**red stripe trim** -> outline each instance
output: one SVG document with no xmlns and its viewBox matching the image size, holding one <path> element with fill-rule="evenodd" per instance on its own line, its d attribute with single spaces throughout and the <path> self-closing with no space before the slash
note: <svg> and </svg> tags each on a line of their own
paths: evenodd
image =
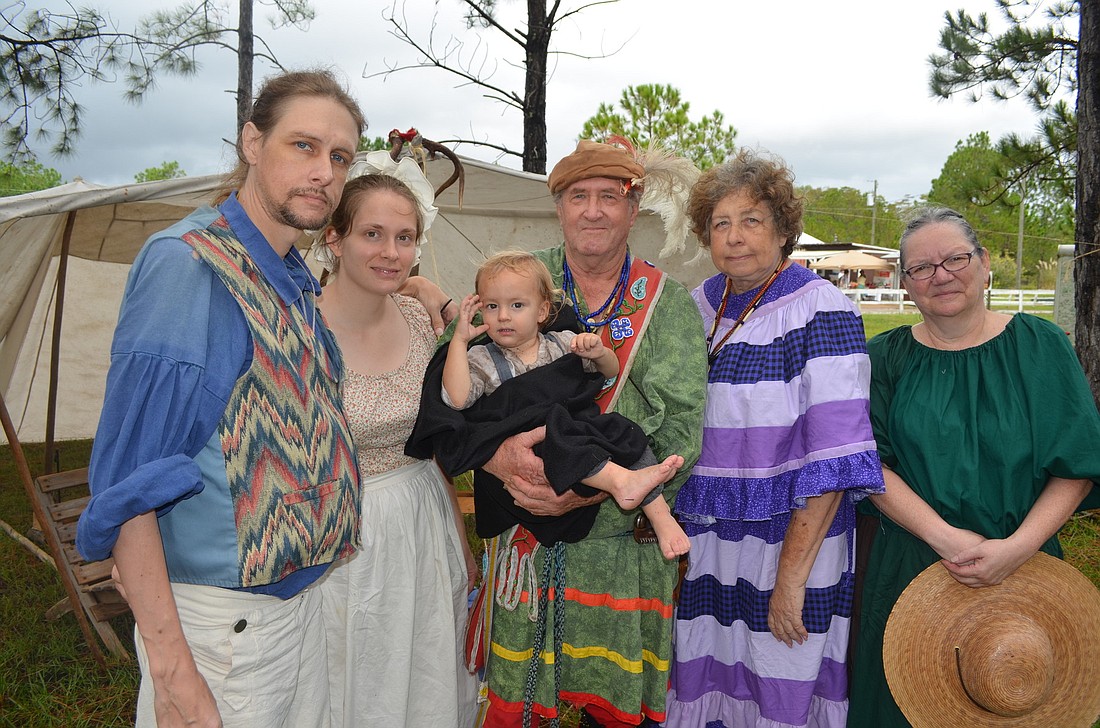
<svg viewBox="0 0 1100 728">
<path fill-rule="evenodd" d="M 656 598 L 618 598 L 606 593 L 591 593 L 572 588 L 567 588 L 565 594 L 565 600 L 589 607 L 603 607 L 618 611 L 648 611 L 655 612 L 660 616 L 666 618 L 672 618 L 674 606 Z M 520 600 L 524 603 L 530 602 L 529 591 L 525 590 L 521 594 Z M 554 590 L 550 589 L 548 599 L 552 602 L 554 598 Z"/>
<path fill-rule="evenodd" d="M 638 725 L 643 716 L 659 723 L 665 721 L 666 711 L 656 711 L 643 703 L 640 713 L 629 713 L 614 707 L 607 699 L 597 695 L 580 692 L 562 691 L 560 695 L 562 700 L 582 708 L 589 705 L 597 706 L 621 722 L 631 725 Z M 519 726 L 521 722 L 523 703 L 506 701 L 492 690 L 487 689 L 487 698 L 490 704 L 485 723 L 485 728 L 496 728 L 506 726 Z M 549 718 L 556 717 L 558 713 L 557 706 L 549 707 L 536 702 L 531 705 L 533 714 Z M 513 714 L 507 717 L 499 713 Z M 497 713 L 495 721 L 493 713 Z"/>
</svg>

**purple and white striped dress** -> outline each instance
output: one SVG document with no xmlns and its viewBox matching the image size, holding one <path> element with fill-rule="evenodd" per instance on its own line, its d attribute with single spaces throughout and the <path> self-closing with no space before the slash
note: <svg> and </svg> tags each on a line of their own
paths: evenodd
<svg viewBox="0 0 1100 728">
<path fill-rule="evenodd" d="M 798 264 L 784 269 L 740 329 L 728 341 L 709 371 L 702 455 L 678 495 L 675 509 L 692 541 L 689 563 L 676 614 L 674 658 L 666 726 L 673 728 L 844 726 L 847 712 L 846 654 L 854 584 L 855 502 L 870 493 L 883 492 L 883 481 L 869 418 L 869 366 L 862 323 L 857 308 L 831 284 Z M 804 506 L 807 498 L 838 490 L 847 491 L 809 575 L 802 617 L 810 639 L 789 648 L 770 633 L 766 619 L 780 552 L 792 510 Z M 709 333 L 722 297 L 725 280 L 720 274 L 705 281 L 693 293 Z M 730 297 L 715 338 L 718 342 L 758 290 Z"/>
</svg>

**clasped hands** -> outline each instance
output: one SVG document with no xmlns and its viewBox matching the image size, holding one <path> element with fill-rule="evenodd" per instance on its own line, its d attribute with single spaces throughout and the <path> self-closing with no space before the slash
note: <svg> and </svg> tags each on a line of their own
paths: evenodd
<svg viewBox="0 0 1100 728">
<path fill-rule="evenodd" d="M 1025 548 L 1021 548 L 1012 537 L 1001 539 L 988 539 L 974 532 L 963 529 L 956 529 L 955 535 L 945 553 L 940 550 L 941 563 L 958 582 L 966 586 L 974 588 L 997 585 L 1017 570 L 1034 553 Z"/>
</svg>

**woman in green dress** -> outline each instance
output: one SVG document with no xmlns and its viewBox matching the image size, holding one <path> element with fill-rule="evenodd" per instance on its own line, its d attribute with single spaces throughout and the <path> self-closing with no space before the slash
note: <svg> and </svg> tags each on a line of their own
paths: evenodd
<svg viewBox="0 0 1100 728">
<path fill-rule="evenodd" d="M 872 365 L 871 416 L 886 483 L 886 494 L 870 497 L 860 510 L 880 518 L 866 563 L 859 632 L 855 651 L 848 726 L 883 728 L 909 725 L 892 699 L 883 671 L 882 640 L 887 617 L 903 589 L 921 571 L 938 560 L 959 583 L 975 588 L 998 584 L 1039 550 L 1061 557 L 1057 532 L 1091 492 L 1100 475 L 1100 415 L 1066 334 L 1050 322 L 1025 314 L 1009 315 L 985 309 L 982 295 L 989 273 L 989 256 L 964 218 L 950 209 L 923 209 L 909 222 L 900 240 L 903 286 L 924 317 L 922 323 L 893 330 L 872 339 L 868 348 Z"/>
</svg>

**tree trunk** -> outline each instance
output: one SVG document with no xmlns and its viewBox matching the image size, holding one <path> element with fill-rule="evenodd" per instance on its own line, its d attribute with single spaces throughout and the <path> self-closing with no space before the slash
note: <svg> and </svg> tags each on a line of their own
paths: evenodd
<svg viewBox="0 0 1100 728">
<path fill-rule="evenodd" d="M 523 171 L 545 175 L 547 162 L 546 93 L 547 60 L 552 28 L 546 13 L 546 0 L 528 0 L 528 29 L 525 46 L 526 60 L 526 79 L 523 112 L 523 132 L 524 138 Z"/>
<path fill-rule="evenodd" d="M 1076 191 L 1075 257 L 1075 326 L 1076 348 L 1095 398 L 1100 402 L 1100 2 L 1080 2 L 1080 31 L 1077 57 L 1078 85 L 1077 111 L 1078 115 L 1078 157 Z"/>
<path fill-rule="evenodd" d="M 238 47 L 237 121 L 237 128 L 238 138 L 243 125 L 250 119 L 252 111 L 253 68 L 254 46 L 253 19 L 253 0 L 239 0 Z"/>
</svg>

